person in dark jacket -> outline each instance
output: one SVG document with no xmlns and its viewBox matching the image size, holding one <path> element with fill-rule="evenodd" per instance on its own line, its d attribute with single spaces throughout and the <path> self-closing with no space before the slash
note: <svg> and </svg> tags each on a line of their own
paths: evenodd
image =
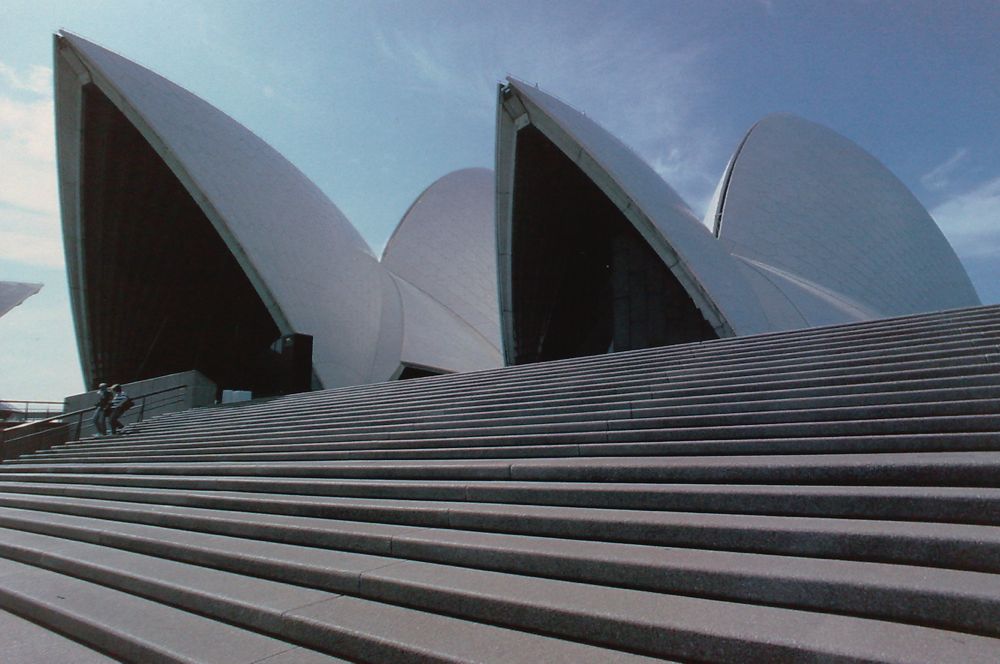
<svg viewBox="0 0 1000 664">
<path fill-rule="evenodd" d="M 114 396 L 107 383 L 102 382 L 99 386 L 98 391 L 98 401 L 96 405 L 92 420 L 96 431 L 96 435 L 101 436 L 107 435 L 107 415 L 109 414 L 112 401 Z"/>
<path fill-rule="evenodd" d="M 114 384 L 111 389 L 113 393 L 113 398 L 111 402 L 111 430 L 112 434 L 118 434 L 125 426 L 120 422 L 120 418 L 124 413 L 132 404 L 131 400 L 120 384 Z"/>
</svg>

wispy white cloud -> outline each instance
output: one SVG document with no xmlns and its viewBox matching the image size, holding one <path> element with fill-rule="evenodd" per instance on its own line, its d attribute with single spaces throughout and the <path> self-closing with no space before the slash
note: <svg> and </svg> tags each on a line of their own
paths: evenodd
<svg viewBox="0 0 1000 664">
<path fill-rule="evenodd" d="M 0 193 L 0 258 L 30 264 L 49 267 L 60 267 L 63 261 L 59 229 L 55 160 L 53 100 L 51 94 L 51 71 L 43 67 L 32 67 L 25 75 L 0 62 Z M 27 90 L 33 98 L 25 101 L 15 97 Z"/>
<path fill-rule="evenodd" d="M 39 226 L 45 225 L 27 218 L 17 219 L 18 213 L 0 209 L 0 260 L 7 260 L 41 267 L 60 268 L 64 266 L 64 257 L 62 244 L 58 231 L 50 232 L 39 232 Z"/>
<path fill-rule="evenodd" d="M 435 90 L 450 100 L 449 109 L 474 113 L 491 124 L 495 115 L 495 85 L 508 74 L 538 86 L 582 111 L 630 146 L 695 207 L 707 202 L 719 173 L 719 145 L 701 110 L 712 88 L 703 66 L 708 47 L 665 34 L 661 26 L 653 26 L 627 13 L 591 12 L 570 21 L 547 15 L 544 7 L 514 23 L 505 16 L 458 24 L 451 30 L 435 29 L 433 34 L 380 28 L 373 39 L 383 57 L 412 72 L 411 86 Z"/>
<path fill-rule="evenodd" d="M 0 319 L 0 346 L 5 350 L 0 355 L 0 394 L 7 398 L 22 399 L 56 400 L 82 391 L 83 387 L 76 350 L 75 334 L 69 311 L 68 295 L 61 272 L 41 269 L 29 278 L 46 284 L 39 294 L 30 298 Z"/>
<path fill-rule="evenodd" d="M 968 156 L 969 152 L 967 148 L 960 148 L 951 156 L 946 160 L 929 171 L 920 178 L 921 183 L 929 190 L 938 191 L 945 189 L 951 185 L 951 178 L 954 173 L 961 162 Z"/>
<path fill-rule="evenodd" d="M 52 85 L 53 73 L 51 68 L 38 65 L 31 66 L 26 73 L 19 72 L 7 64 L 0 62 L 0 79 L 6 86 L 15 90 L 25 91 L 41 95 L 49 95 Z"/>
<path fill-rule="evenodd" d="M 63 269 L 64 261 L 58 212 L 51 69 L 39 65 L 20 72 L 0 62 L 0 262 L 3 266 L 2 278 L 43 283 L 47 286 L 37 295 L 4 316 L 0 328 L 0 346 L 6 350 L 0 354 L 0 393 L 23 399 L 56 399 L 82 390 Z"/>
<path fill-rule="evenodd" d="M 411 73 L 406 85 L 411 90 L 425 93 L 429 90 L 448 99 L 450 108 L 455 112 L 463 112 L 488 118 L 492 112 L 493 89 L 497 80 L 488 73 L 488 69 L 474 67 L 461 55 L 466 49 L 463 38 L 453 35 L 446 38 L 431 40 L 400 29 L 377 29 L 374 34 L 374 42 L 381 56 Z"/>
<path fill-rule="evenodd" d="M 952 243 L 959 255 L 976 256 L 1000 256 L 1000 176 L 979 185 L 970 191 L 952 198 L 934 208 L 931 213 L 942 230 Z"/>
</svg>

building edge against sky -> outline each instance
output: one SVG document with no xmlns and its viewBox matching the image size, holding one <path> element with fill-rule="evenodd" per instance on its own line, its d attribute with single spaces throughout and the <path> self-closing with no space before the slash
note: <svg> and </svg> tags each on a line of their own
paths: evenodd
<svg viewBox="0 0 1000 664">
<path fill-rule="evenodd" d="M 340 210 L 301 172 L 250 131 L 205 101 L 139 65 L 68 32 L 55 36 L 58 165 L 67 268 L 81 360 L 88 388 L 104 379 L 128 381 L 196 367 L 226 386 L 247 387 L 270 343 L 281 334 L 302 333 L 314 336 L 314 387 L 328 387 L 606 352 L 974 305 L 980 303 L 958 259 L 928 214 L 892 174 L 856 145 L 827 129 L 791 116 L 770 116 L 750 130 L 722 176 L 709 216 L 721 231 L 713 235 L 669 185 L 631 150 L 586 116 L 546 93 L 512 78 L 499 87 L 495 172 L 470 168 L 444 176 L 427 188 L 407 211 L 379 261 Z M 857 275 L 877 280 L 878 297 L 867 298 Z M 872 251 L 873 238 L 893 245 Z"/>
</svg>

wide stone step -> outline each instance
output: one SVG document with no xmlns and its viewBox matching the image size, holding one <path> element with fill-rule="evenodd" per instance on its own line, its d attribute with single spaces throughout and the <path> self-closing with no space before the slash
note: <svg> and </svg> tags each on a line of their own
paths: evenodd
<svg viewBox="0 0 1000 664">
<path fill-rule="evenodd" d="M 230 461 L 463 459 L 487 458 L 504 459 L 616 456 L 677 456 L 791 454 L 988 451 L 997 451 L 996 433 L 895 434 L 822 437 L 704 439 L 645 442 L 579 442 L 586 439 L 603 440 L 605 436 L 555 435 L 523 438 L 509 437 L 492 446 L 472 445 L 464 439 L 384 443 L 334 444 L 321 443 L 208 447 L 205 453 L 193 453 L 185 447 L 174 451 L 135 453 L 121 452 L 117 456 L 91 455 L 41 455 L 21 459 L 25 463 L 59 463 L 113 461 L 170 462 L 225 460 Z"/>
<path fill-rule="evenodd" d="M 365 601 L 357 589 L 365 574 L 399 561 L 355 558 L 353 573 L 341 577 L 349 583 L 337 583 L 337 576 L 331 576 L 323 589 L 308 588 L 104 546 L 7 529 L 0 532 L 0 551 L 4 557 L 21 561 L 30 560 L 32 565 L 204 614 L 211 618 L 235 623 L 241 627 L 272 634 L 336 654 L 380 661 L 398 655 L 413 657 L 421 652 L 414 644 L 394 643 L 387 649 L 384 635 L 371 634 L 380 628 L 378 617 L 387 616 L 432 625 L 452 636 L 459 631 L 489 651 L 501 651 L 503 645 L 527 650 L 510 658 L 500 655 L 498 661 L 522 661 L 526 651 L 544 662 L 550 657 L 569 662 L 574 655 L 581 661 L 631 661 L 628 655 L 500 628 L 406 609 L 386 603 Z M 422 644 L 439 657 L 463 652 L 467 659 L 473 653 L 468 644 L 449 644 L 445 634 L 437 633 Z M 364 634 L 356 634 L 357 619 L 342 615 L 353 608 L 362 610 L 372 622 Z"/>
<path fill-rule="evenodd" d="M 864 390 L 864 383 L 933 379 L 939 377 L 997 375 L 997 364 L 984 361 L 984 355 L 974 354 L 932 362 L 875 365 L 854 371 L 849 368 L 817 370 L 800 368 L 778 375 L 774 373 L 746 378 L 726 378 L 712 377 L 695 380 L 619 380 L 588 386 L 526 388 L 475 396 L 451 394 L 436 402 L 425 397 L 408 402 L 415 415 L 423 408 L 438 408 L 442 405 L 488 407 L 544 406 L 549 399 L 562 403 L 579 399 L 580 404 L 607 396 L 613 402 L 622 398 L 645 394 L 649 397 L 669 397 L 709 395 L 762 390 L 841 386 L 855 392 Z M 207 422 L 218 425 L 279 420 L 291 416 L 302 418 L 356 414 L 372 404 L 366 403 L 360 407 L 329 406 L 321 401 L 308 407 L 303 403 L 289 411 L 264 413 L 254 406 L 239 408 L 204 408 L 195 410 L 187 422 L 179 422 L 163 417 L 141 423 L 138 434 L 161 432 L 174 435 L 194 426 L 203 426 Z M 407 403 L 394 401 L 388 405 L 390 412 L 397 412 Z"/>
<path fill-rule="evenodd" d="M 193 447 L 133 452 L 126 450 L 110 453 L 40 455 L 22 458 L 12 463 L 111 463 L 294 461 L 445 459 L 516 459 L 566 457 L 677 456 L 859 453 L 997 451 L 996 433 L 895 434 L 828 437 L 699 439 L 644 442 L 579 442 L 586 439 L 604 440 L 606 436 L 559 435 L 509 436 L 493 446 L 481 445 L 482 439 L 458 439 L 349 443 L 320 443 L 269 445 L 262 444 L 248 445 Z"/>
<path fill-rule="evenodd" d="M 385 384 L 367 390 L 359 388 L 351 391 L 336 390 L 316 395 L 297 395 L 294 402 L 287 399 L 280 399 L 257 405 L 227 410 L 231 417 L 247 417 L 250 412 L 258 417 L 267 418 L 269 411 L 294 408 L 304 406 L 311 407 L 315 400 L 330 401 L 354 400 L 359 405 L 370 403 L 376 394 L 385 393 L 389 396 L 402 390 L 401 397 L 410 401 L 408 388 L 397 387 L 398 384 Z M 483 380 L 485 372 L 477 374 L 439 377 L 421 382 L 420 391 L 422 401 L 432 399 L 438 390 L 469 392 L 469 387 L 480 390 L 484 387 L 494 389 L 503 382 Z M 854 359 L 868 357 L 883 361 L 895 354 L 912 353 L 918 348 L 933 348 L 933 345 L 911 345 L 900 344 L 898 338 L 886 343 L 888 348 L 849 347 Z M 980 336 L 960 333 L 942 343 L 934 342 L 941 347 L 973 346 L 979 348 L 988 342 L 995 353 L 997 340 L 995 335 L 987 340 Z M 501 370 L 510 373 L 510 379 L 531 384 L 532 388 L 538 389 L 539 377 L 530 375 L 531 367 L 518 367 L 517 371 Z M 601 356 L 586 359 L 585 366 L 588 361 L 601 369 L 601 376 L 615 377 L 615 371 L 606 366 L 608 357 L 616 358 L 613 362 L 622 363 L 618 356 L 625 356 L 630 354 L 617 354 L 613 356 Z M 658 371 L 650 363 L 650 358 L 644 358 L 635 368 L 627 365 L 617 371 L 635 374 L 648 373 Z M 724 360 L 713 359 L 716 366 L 731 368 L 740 364 L 734 352 L 727 353 Z M 778 360 L 770 359 L 762 360 L 759 353 L 750 351 L 750 358 L 757 362 L 794 364 L 795 357 L 783 357 Z M 548 363 L 544 383 L 559 382 L 556 363 Z M 837 356 L 833 349 L 823 348 L 817 350 L 825 361 Z M 189 415 L 175 415 L 166 417 L 181 418 L 198 415 L 193 413 Z M 676 361 L 663 366 L 678 368 Z M 798 364 L 803 364 L 808 357 L 798 358 Z M 653 352 L 664 352 L 661 348 Z M 720 345 L 724 342 L 711 342 Z M 639 351 L 648 354 L 652 351 Z M 742 345 L 748 345 L 744 339 Z"/>
<path fill-rule="evenodd" d="M 763 657 L 774 653 L 773 641 L 784 641 L 776 627 L 773 608 L 617 588 L 446 565 L 239 540 L 179 532 L 179 542 L 163 548 L 162 554 L 198 560 L 202 564 L 294 579 L 296 587 L 236 575 L 232 572 L 168 560 L 133 552 L 174 537 L 163 529 L 122 524 L 113 526 L 104 539 L 125 550 L 87 544 L 84 540 L 102 537 L 100 524 L 84 519 L 41 519 L 42 526 L 27 513 L 21 515 L 23 527 L 59 532 L 60 538 L 1 530 L 0 549 L 4 556 L 31 559 L 37 564 L 111 586 L 136 588 L 135 592 L 181 604 L 197 604 L 200 611 L 254 625 L 258 629 L 273 631 L 278 621 L 273 605 L 297 602 L 312 592 L 322 604 L 330 595 L 300 588 L 302 584 L 330 591 L 494 621 L 661 656 L 691 656 L 677 636 L 649 641 L 649 629 L 685 632 L 684 639 L 710 639 L 704 628 L 670 615 L 679 610 L 752 615 L 768 627 L 748 646 Z M 727 556 L 714 552 L 692 552 L 664 565 L 648 547 L 582 548 L 578 543 L 522 539 L 520 548 L 507 554 L 539 562 L 556 571 L 558 562 L 577 561 L 575 575 L 601 574 L 601 563 L 630 572 L 631 579 L 669 585 L 671 570 L 680 585 L 695 583 L 685 577 L 716 574 L 714 587 L 723 588 L 734 574 L 747 574 L 765 586 L 779 587 L 808 603 L 809 588 L 835 595 L 854 590 L 870 598 L 869 610 L 902 613 L 912 620 L 935 619 L 935 610 L 945 602 L 958 611 L 947 619 L 962 626 L 995 630 L 997 608 L 991 594 L 996 576 L 903 568 L 781 559 L 785 575 L 773 573 L 775 561 L 758 556 Z M 879 634 L 889 625 L 830 616 L 841 628 Z M 897 625 L 888 633 L 910 631 L 916 638 L 947 639 L 940 631 Z M 810 614 L 787 610 L 777 613 L 800 627 Z M 799 653 L 823 653 L 812 639 L 801 640 Z M 496 544 L 472 533 L 464 548 Z M 879 597 L 880 585 L 897 576 L 887 593 L 895 597 Z M 5 527 L 18 517 L 2 509 Z M 297 633 L 296 625 L 280 624 L 282 633 Z M 285 623 L 295 621 L 296 610 L 282 615 Z M 440 547 L 461 547 L 462 540 L 442 543 Z M 985 649 L 990 639 L 971 639 Z M 841 597 L 844 608 L 858 604 Z M 77 536 L 75 544 L 62 538 Z M 638 605 L 643 611 L 623 610 Z"/>
<path fill-rule="evenodd" d="M 995 487 L 1000 476 L 1000 451 L 892 454 L 876 453 L 862 455 L 844 454 L 660 457 L 616 457 L 515 459 L 507 460 L 423 460 L 304 462 L 131 463 L 126 466 L 131 474 L 202 475 L 261 477 L 296 477 L 373 479 L 582 481 L 593 482 L 689 482 L 767 484 L 864 484 Z M 35 464 L 0 465 L 0 472 L 120 473 L 124 464 L 95 463 Z"/>
<path fill-rule="evenodd" d="M 140 432 L 127 438 L 137 444 L 145 442 L 153 443 L 163 441 L 189 439 L 193 437 L 200 438 L 238 436 L 241 427 L 227 423 L 207 422 L 200 427 L 174 432 L 168 431 L 152 431 L 145 433 Z M 813 376 L 809 383 L 804 383 L 798 379 L 789 381 L 775 381 L 756 386 L 762 390 L 773 388 L 799 387 L 810 384 L 815 385 L 837 383 L 839 378 L 851 383 L 856 383 L 857 376 L 823 376 Z M 997 376 L 997 367 L 963 368 L 970 375 Z M 295 418 L 287 418 L 284 424 L 277 422 L 256 432 L 258 436 L 263 435 L 270 431 L 279 432 L 288 428 L 288 422 Z M 118 445 L 119 441 L 111 440 L 94 445 Z M 889 372 L 875 378 L 882 380 L 895 374 Z M 629 403 L 630 408 L 633 403 L 641 407 L 644 400 L 634 400 Z M 721 385 L 713 385 L 716 391 L 723 389 Z M 311 432 L 306 428 L 298 433 L 307 434 Z M 602 404 L 594 404 L 594 409 L 600 409 Z M 252 436 L 255 432 L 249 431 L 243 435 Z M 465 414 L 466 418 L 474 418 L 473 414 Z M 355 429 L 364 429 L 367 427 L 355 427 Z M 511 419 L 507 417 L 498 420 Z M 745 385 L 740 387 L 745 390 Z"/>
<path fill-rule="evenodd" d="M 136 466 L 136 472 L 151 472 L 144 469 L 153 463 L 238 463 L 241 451 L 252 455 L 246 459 L 310 463 L 334 459 L 351 460 L 336 452 L 355 450 L 442 450 L 417 455 L 442 459 L 456 455 L 448 449 L 474 448 L 503 458 L 518 459 L 517 449 L 534 450 L 523 456 L 544 458 L 550 448 L 555 456 L 586 456 L 589 450 L 596 456 L 660 455 L 708 453 L 773 454 L 838 452 L 838 439 L 843 440 L 843 451 L 899 451 L 996 450 L 991 437 L 1000 427 L 1000 415 L 955 415 L 944 417 L 926 417 L 792 422 L 788 423 L 656 428 L 661 422 L 632 421 L 596 423 L 589 427 L 543 426 L 441 431 L 388 434 L 385 439 L 328 435 L 298 436 L 258 441 L 272 449 L 264 453 L 247 445 L 199 448 L 198 442 L 152 452 L 153 456 L 143 456 L 143 452 L 125 449 L 111 454 L 76 455 L 71 452 L 26 456 L 0 465 L 0 473 L 12 471 L 16 467 L 40 468 L 62 465 L 129 463 Z M 277 475 L 284 474 L 286 466 L 275 466 Z M 339 476 L 335 466 L 328 465 L 333 477 Z M 781 441 L 797 440 L 784 449 Z M 948 447 L 949 437 L 953 437 L 955 448 Z M 351 472 L 352 465 L 344 465 L 345 472 Z"/>
<path fill-rule="evenodd" d="M 988 616 L 996 615 L 1000 576 L 929 568 L 692 549 L 683 549 L 469 532 L 397 528 L 389 557 L 258 541 L 130 523 L 111 523 L 100 519 L 0 508 L 1 527 L 92 543 L 280 581 L 341 592 L 363 593 L 362 575 L 406 559 L 643 590 L 824 611 L 936 626 L 997 636 L 1000 626 Z"/>
<path fill-rule="evenodd" d="M 591 409 L 585 412 L 531 414 L 530 410 L 519 412 L 513 410 L 503 416 L 475 419 L 465 416 L 399 419 L 397 423 L 366 427 L 317 423 L 296 426 L 292 421 L 267 428 L 240 427 L 193 430 L 154 442 L 148 437 L 129 436 L 110 443 L 79 443 L 53 448 L 36 453 L 34 457 L 49 457 L 57 455 L 112 454 L 124 450 L 137 454 L 149 451 L 182 450 L 189 442 L 192 449 L 222 449 L 236 443 L 271 440 L 289 433 L 311 435 L 429 429 L 435 431 L 476 426 L 484 431 L 495 425 L 521 425 L 600 422 L 613 419 L 642 420 L 657 418 L 675 417 L 678 422 L 697 420 L 702 427 L 727 421 L 740 422 L 794 421 L 803 419 L 830 420 L 838 416 L 855 418 L 904 417 L 909 413 L 922 415 L 995 414 L 1000 400 L 1000 386 L 982 386 L 902 393 L 892 392 L 867 394 L 863 397 L 844 396 L 783 399 L 748 399 L 696 405 L 675 403 L 668 399 L 626 402 L 622 408 L 606 410 Z"/>
<path fill-rule="evenodd" d="M 917 403 L 982 398 L 997 398 L 1000 394 L 1000 376 L 990 374 L 977 377 L 964 376 L 933 381 L 895 381 L 865 386 L 865 391 L 858 391 L 858 385 L 839 387 L 829 386 L 777 389 L 759 389 L 695 395 L 672 396 L 668 390 L 644 390 L 603 397 L 557 398 L 543 402 L 524 402 L 466 405 L 421 409 L 401 405 L 395 409 L 369 413 L 300 413 L 297 421 L 288 417 L 242 421 L 238 424 L 220 419 L 212 423 L 212 427 L 237 426 L 246 433 L 268 431 L 292 423 L 301 431 L 330 428 L 338 425 L 364 422 L 369 424 L 418 423 L 444 421 L 471 416 L 511 417 L 541 415 L 558 416 L 563 418 L 584 417 L 597 408 L 619 406 L 623 408 L 660 407 L 684 408 L 690 413 L 711 412 L 724 409 L 733 412 L 755 409 L 780 409 L 794 403 L 812 403 L 819 407 L 826 405 L 871 405 L 883 403 Z M 204 422 L 160 432 L 179 438 L 203 432 L 208 423 Z M 130 441 L 141 441 L 149 435 L 136 432 L 130 437 Z M 100 441 L 92 440 L 87 449 Z"/>
<path fill-rule="evenodd" d="M 737 655 L 764 658 L 799 656 L 881 656 L 877 661 L 892 661 L 914 646 L 920 651 L 980 658 L 999 644 L 992 639 L 967 635 L 959 647 L 947 631 L 846 617 L 818 616 L 807 612 L 645 592 L 417 562 L 400 562 L 357 572 L 359 598 L 319 592 L 240 575 L 84 543 L 67 544 L 62 540 L 7 531 L 2 546 L 5 554 L 36 558 L 38 565 L 67 571 L 113 586 L 139 585 L 138 592 L 184 605 L 197 603 L 204 614 L 222 614 L 294 637 L 297 642 L 315 641 L 328 648 L 338 648 L 336 637 L 349 642 L 343 611 L 373 606 L 364 597 L 376 597 L 380 603 L 373 608 L 384 613 L 393 604 L 432 606 L 439 611 L 529 628 L 533 630 L 665 657 L 689 657 L 705 649 L 724 652 L 723 659 L 735 661 Z M 539 661 L 552 661 L 551 654 L 566 662 L 570 651 L 582 661 L 629 661 L 629 656 L 484 625 L 478 632 L 467 623 L 462 629 L 465 640 L 489 642 L 487 631 L 508 637 L 507 648 L 527 649 Z M 883 637 L 904 637 L 905 647 L 893 651 L 857 643 L 839 644 L 828 638 L 802 638 L 803 630 L 819 621 L 841 634 L 881 632 Z M 735 624 L 752 621 L 758 629 L 737 648 L 731 641 Z M 310 593 L 321 596 L 313 605 L 277 612 L 274 604 L 296 602 Z M 644 610 L 637 613 L 627 609 L 638 606 Z M 436 644 L 442 640 L 440 632 L 433 637 Z M 523 661 L 524 651 L 517 653 L 517 661 Z"/>
<path fill-rule="evenodd" d="M 353 498 L 373 498 L 415 500 L 434 500 L 643 510 L 880 519 L 1000 525 L 1000 488 L 936 487 L 744 485 L 554 482 L 363 480 L 316 480 L 285 478 L 252 478 L 105 474 L 101 475 L 26 473 L 10 473 L 0 476 L 0 490 L 23 491 L 19 483 L 42 483 L 56 485 L 33 492 L 58 495 L 63 485 L 100 486 L 207 491 L 225 491 Z"/>
<path fill-rule="evenodd" d="M 113 664 L 117 661 L 92 649 L 9 612 L 0 610 L 0 634 L 3 634 L 3 661 L 7 664 L 38 664 L 42 662 L 72 662 L 76 664 Z"/>
<path fill-rule="evenodd" d="M 384 546 L 392 547 L 398 532 L 385 526 L 412 526 L 658 546 L 724 550 L 738 552 L 937 567 L 995 574 L 1000 572 L 1000 528 L 994 526 L 878 520 L 764 516 L 521 505 L 290 497 L 212 492 L 173 494 L 167 491 L 137 491 L 91 490 L 83 494 L 65 488 L 48 496 L 9 491 L 0 495 L 0 506 L 162 526 L 370 553 L 383 551 L 360 548 L 368 537 L 385 538 Z"/>
<path fill-rule="evenodd" d="M 611 396 L 595 397 L 557 397 L 544 402 L 480 403 L 469 405 L 450 404 L 424 408 L 417 404 L 408 406 L 404 404 L 372 414 L 342 412 L 328 413 L 300 412 L 298 421 L 303 431 L 343 422 L 364 421 L 375 423 L 389 423 L 402 420 L 420 421 L 466 415 L 519 415 L 587 412 L 597 407 L 619 405 L 631 407 L 642 405 L 709 408 L 725 402 L 743 408 L 743 404 L 779 402 L 800 399 L 826 399 L 835 402 L 866 404 L 889 402 L 905 394 L 908 401 L 914 399 L 928 400 L 941 393 L 940 400 L 947 400 L 947 396 L 969 391 L 973 394 L 992 394 L 1000 385 L 1000 375 L 988 374 L 973 376 L 963 374 L 932 379 L 914 380 L 894 380 L 885 382 L 842 386 L 824 384 L 794 388 L 762 388 L 724 393 L 705 391 L 699 394 L 673 394 L 668 390 L 638 390 Z M 239 423 L 247 432 L 272 428 L 285 418 L 260 423 L 252 418 Z M 179 437 L 204 428 L 208 423 L 174 427 L 160 433 L 172 431 Z M 106 442 L 91 438 L 85 444 L 90 448 Z M 135 430 L 129 440 L 141 440 L 144 434 Z"/>
<path fill-rule="evenodd" d="M 0 607 L 25 617 L 53 631 L 59 632 L 123 661 L 140 662 L 191 662 L 249 664 L 289 651 L 293 644 L 209 619 L 124 592 L 12 560 L 0 558 Z"/>
<path fill-rule="evenodd" d="M 593 373 L 575 381 L 559 383 L 532 381 L 527 384 L 504 387 L 484 383 L 476 390 L 447 388 L 438 398 L 444 402 L 458 400 L 473 403 L 492 398 L 514 396 L 520 399 L 538 400 L 572 391 L 578 394 L 604 390 L 612 393 L 666 383 L 691 383 L 699 381 L 725 381 L 731 385 L 752 383 L 759 377 L 773 378 L 776 374 L 791 374 L 798 377 L 807 376 L 803 372 L 824 371 L 838 373 L 876 369 L 881 371 L 939 367 L 949 363 L 990 362 L 984 350 L 977 345 L 944 352 L 911 352 L 889 356 L 882 354 L 876 355 L 877 363 L 868 356 L 851 360 L 820 358 L 813 362 L 763 361 L 752 369 L 725 362 L 711 371 L 699 371 L 673 366 L 668 370 L 645 367 L 641 370 L 634 369 L 618 375 L 611 373 Z M 243 408 L 201 409 L 197 414 L 198 419 L 207 414 L 236 422 L 252 418 L 263 420 L 310 410 L 327 414 L 368 408 L 374 404 L 370 398 L 358 404 L 330 403 L 330 395 L 323 394 L 323 401 L 315 404 L 286 402 L 279 400 L 258 406 L 247 406 Z M 426 389 L 420 400 L 427 404 L 434 403 L 434 392 Z M 404 403 L 398 399 L 387 402 L 373 402 L 378 406 Z M 173 420 L 173 426 L 177 428 L 181 424 Z"/>
</svg>

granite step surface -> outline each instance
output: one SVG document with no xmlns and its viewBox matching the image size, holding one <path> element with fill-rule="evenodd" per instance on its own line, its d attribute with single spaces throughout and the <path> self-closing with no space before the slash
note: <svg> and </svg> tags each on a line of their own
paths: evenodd
<svg viewBox="0 0 1000 664">
<path fill-rule="evenodd" d="M 165 414 L 132 426 L 124 436 L 76 441 L 0 464 L 0 609 L 40 630 L 38 642 L 129 661 L 524 661 L 745 661 L 1000 662 L 1000 307 L 989 307 L 699 343 L 294 395 L 238 406 Z M 157 633 L 160 618 L 191 638 Z"/>
</svg>

